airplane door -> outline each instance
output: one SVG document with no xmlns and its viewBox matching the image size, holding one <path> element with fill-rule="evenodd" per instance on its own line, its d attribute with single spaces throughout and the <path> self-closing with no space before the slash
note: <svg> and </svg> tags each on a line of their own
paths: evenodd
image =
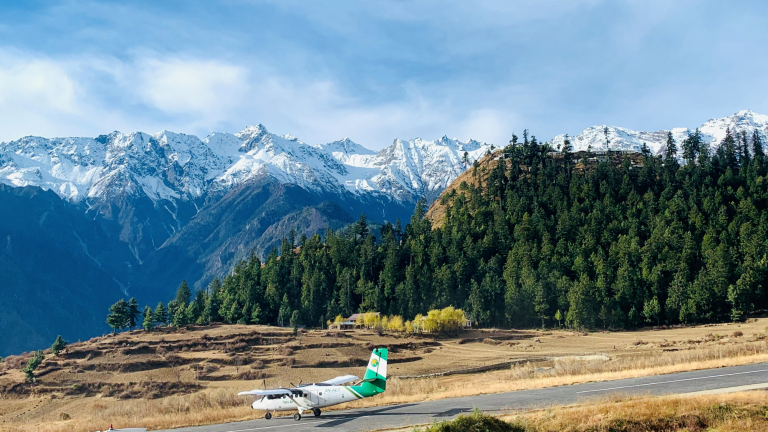
<svg viewBox="0 0 768 432">
<path fill-rule="evenodd" d="M 322 394 L 323 394 L 323 390 L 321 388 L 310 393 L 311 397 L 311 402 L 316 405 L 322 405 L 325 403 L 325 399 Z"/>
</svg>

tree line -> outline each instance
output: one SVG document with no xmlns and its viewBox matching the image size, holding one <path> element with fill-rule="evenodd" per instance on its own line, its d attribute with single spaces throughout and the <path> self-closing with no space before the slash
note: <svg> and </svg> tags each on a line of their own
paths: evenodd
<svg viewBox="0 0 768 432">
<path fill-rule="evenodd" d="M 411 320 L 421 312 L 452 306 L 464 310 L 473 321 L 483 326 L 520 327 L 563 324 L 576 328 L 631 328 L 646 324 L 698 323 L 742 319 L 745 315 L 766 307 L 765 289 L 768 275 L 768 193 L 767 164 L 760 135 L 727 133 L 718 149 L 710 149 L 697 130 L 678 144 L 669 133 L 661 154 L 654 156 L 645 144 L 640 153 L 609 152 L 605 160 L 595 161 L 590 152 L 573 153 L 568 138 L 560 150 L 525 133 L 521 142 L 516 136 L 486 164 L 475 163 L 471 169 L 472 179 L 440 198 L 447 209 L 444 224 L 434 230 L 421 201 L 407 225 L 385 223 L 374 235 L 364 215 L 347 229 L 297 239 L 293 234 L 263 260 L 253 255 L 236 265 L 230 274 L 193 294 L 184 281 L 172 302 L 144 309 L 143 318 L 150 325 L 181 325 L 212 322 L 323 326 L 330 318 L 359 311 L 375 311 Z M 138 307 L 124 301 L 112 328 L 129 328 L 138 324 Z"/>
</svg>

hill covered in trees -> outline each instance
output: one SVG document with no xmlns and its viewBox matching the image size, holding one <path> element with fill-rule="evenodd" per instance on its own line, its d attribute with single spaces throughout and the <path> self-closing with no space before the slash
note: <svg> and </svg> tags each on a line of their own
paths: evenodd
<svg viewBox="0 0 768 432">
<path fill-rule="evenodd" d="M 630 328 L 649 323 L 694 323 L 737 319 L 766 306 L 767 237 L 768 164 L 759 137 L 728 133 L 718 149 L 709 149 L 697 131 L 679 144 L 669 135 L 662 155 L 652 155 L 646 146 L 641 153 L 572 153 L 567 139 L 561 152 L 526 136 L 471 167 L 467 177 L 458 179 L 435 204 L 444 207 L 440 226 L 434 229 L 423 204 L 418 204 L 408 225 L 384 224 L 377 239 L 371 234 L 364 216 L 345 231 L 328 231 L 324 239 L 317 235 L 283 240 L 280 254 L 273 250 L 264 263 L 255 256 L 238 264 L 230 275 L 189 298 L 188 308 L 196 309 L 199 321 L 252 322 L 286 324 L 292 317 L 309 326 L 317 326 L 340 313 L 374 310 L 408 319 L 428 310 L 452 306 L 465 310 L 479 325 L 509 327 L 565 324 L 579 328 Z"/>
</svg>

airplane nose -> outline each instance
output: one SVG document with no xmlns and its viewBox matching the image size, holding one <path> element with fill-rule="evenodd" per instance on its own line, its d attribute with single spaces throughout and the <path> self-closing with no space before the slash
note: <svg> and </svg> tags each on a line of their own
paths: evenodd
<svg viewBox="0 0 768 432">
<path fill-rule="evenodd" d="M 261 406 L 262 400 L 261 399 L 254 401 L 252 404 L 252 409 L 261 409 Z"/>
</svg>

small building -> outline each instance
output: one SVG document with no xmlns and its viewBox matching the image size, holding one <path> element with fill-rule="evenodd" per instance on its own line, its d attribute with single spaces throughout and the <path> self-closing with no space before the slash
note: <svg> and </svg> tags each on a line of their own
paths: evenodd
<svg viewBox="0 0 768 432">
<path fill-rule="evenodd" d="M 329 329 L 344 330 L 350 330 L 355 328 L 355 321 L 346 320 L 336 323 L 334 323 L 330 324 Z"/>
</svg>

